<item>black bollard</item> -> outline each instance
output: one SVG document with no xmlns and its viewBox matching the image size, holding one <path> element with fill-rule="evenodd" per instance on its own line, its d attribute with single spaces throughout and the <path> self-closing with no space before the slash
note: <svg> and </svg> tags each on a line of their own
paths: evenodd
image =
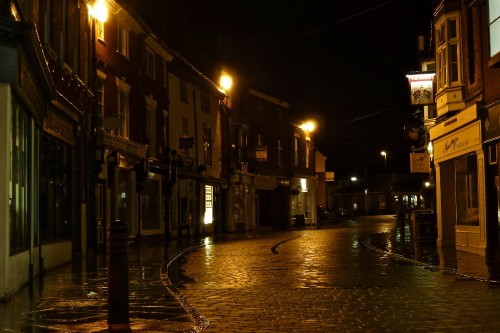
<svg viewBox="0 0 500 333">
<path fill-rule="evenodd" d="M 128 258 L 127 253 L 128 243 L 128 227 L 126 223 L 118 220 L 110 224 L 110 241 L 108 279 L 108 324 L 129 323 L 129 305 L 128 272 Z"/>
</svg>

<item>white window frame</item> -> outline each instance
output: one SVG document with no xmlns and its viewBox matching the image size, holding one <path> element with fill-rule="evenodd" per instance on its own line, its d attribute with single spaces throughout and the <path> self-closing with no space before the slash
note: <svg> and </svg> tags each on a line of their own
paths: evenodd
<svg viewBox="0 0 500 333">
<path fill-rule="evenodd" d="M 129 32 L 123 27 L 119 25 L 118 26 L 117 49 L 117 52 L 126 57 L 127 59 L 129 56 Z"/>
<path fill-rule="evenodd" d="M 146 74 L 150 76 L 150 77 L 154 79 L 156 77 L 155 72 L 155 54 L 153 50 L 148 47 L 146 47 Z"/>
<path fill-rule="evenodd" d="M 462 84 L 462 61 L 460 37 L 460 24 L 458 11 L 452 13 L 448 13 L 442 16 L 435 26 L 436 36 L 436 65 L 437 87 L 438 92 L 448 87 L 454 86 L 458 86 Z M 452 28 L 452 21 L 455 25 L 453 30 Z"/>
<path fill-rule="evenodd" d="M 96 107 L 97 125 L 98 127 L 102 127 L 102 122 L 104 118 L 105 102 L 104 95 L 105 97 L 105 87 L 106 75 L 103 71 L 97 70 L 97 79 L 95 95 Z"/>
<path fill-rule="evenodd" d="M 116 79 L 117 91 L 117 97 L 118 101 L 117 108 L 117 116 L 120 121 L 120 126 L 118 129 L 116 134 L 125 138 L 128 138 L 129 132 L 129 110 L 130 106 L 129 103 L 130 85 L 123 80 L 118 78 Z"/>
</svg>

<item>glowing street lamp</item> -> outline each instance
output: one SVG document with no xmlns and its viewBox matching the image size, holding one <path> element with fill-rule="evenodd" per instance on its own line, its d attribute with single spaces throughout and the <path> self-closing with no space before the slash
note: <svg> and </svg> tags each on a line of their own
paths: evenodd
<svg viewBox="0 0 500 333">
<path fill-rule="evenodd" d="M 383 152 L 382 150 L 381 155 L 384 156 L 384 166 L 385 172 L 387 175 L 387 164 L 386 160 L 387 158 L 387 154 L 384 150 Z"/>
<path fill-rule="evenodd" d="M 100 22 L 105 22 L 107 19 L 108 15 L 108 11 L 106 6 L 104 2 L 104 0 L 96 0 L 96 1 L 93 6 L 89 5 L 89 14 Z"/>
<path fill-rule="evenodd" d="M 229 75 L 223 72 L 220 78 L 220 88 L 221 88 L 223 92 L 227 92 L 231 89 L 233 82 L 232 77 Z"/>
<path fill-rule="evenodd" d="M 309 133 L 314 132 L 314 131 L 316 128 L 316 122 L 312 120 L 309 120 L 299 125 L 299 128 L 303 130 L 305 132 Z"/>
</svg>

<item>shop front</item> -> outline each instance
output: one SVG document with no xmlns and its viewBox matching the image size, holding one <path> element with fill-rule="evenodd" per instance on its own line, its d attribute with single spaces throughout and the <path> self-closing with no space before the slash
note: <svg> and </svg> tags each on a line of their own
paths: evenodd
<svg viewBox="0 0 500 333">
<path fill-rule="evenodd" d="M 309 176 L 300 177 L 292 178 L 290 186 L 291 186 L 290 195 L 291 218 L 292 218 L 291 224 L 296 226 L 313 225 L 317 223 L 316 198 L 317 178 Z"/>
<path fill-rule="evenodd" d="M 475 105 L 466 109 L 450 119 L 437 125 L 431 129 L 431 138 L 434 148 L 434 160 L 436 175 L 436 203 L 438 234 L 437 242 L 439 246 L 454 246 L 459 250 L 485 255 L 487 240 L 486 230 L 485 189 L 485 155 L 482 148 L 481 123 L 477 116 L 479 108 Z"/>
<path fill-rule="evenodd" d="M 230 182 L 230 210 L 229 223 L 227 231 L 232 232 L 236 231 L 238 232 L 255 230 L 255 187 L 253 181 L 254 175 L 237 169 L 235 174 L 231 175 Z"/>
<path fill-rule="evenodd" d="M 483 134 L 486 164 L 486 182 L 487 202 L 486 206 L 487 212 L 487 234 L 488 248 L 491 253 L 498 253 L 500 246 L 500 191 L 499 168 L 498 158 L 500 147 L 500 100 L 485 106 L 487 116 L 483 124 Z"/>
</svg>

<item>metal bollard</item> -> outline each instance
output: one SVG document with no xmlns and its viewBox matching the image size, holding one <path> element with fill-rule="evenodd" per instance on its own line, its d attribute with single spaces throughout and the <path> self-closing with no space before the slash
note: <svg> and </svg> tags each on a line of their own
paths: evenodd
<svg viewBox="0 0 500 333">
<path fill-rule="evenodd" d="M 128 228 L 127 223 L 117 220 L 110 225 L 110 241 L 108 279 L 108 324 L 129 323 L 129 299 L 128 276 L 128 257 L 127 253 L 128 243 Z"/>
</svg>

